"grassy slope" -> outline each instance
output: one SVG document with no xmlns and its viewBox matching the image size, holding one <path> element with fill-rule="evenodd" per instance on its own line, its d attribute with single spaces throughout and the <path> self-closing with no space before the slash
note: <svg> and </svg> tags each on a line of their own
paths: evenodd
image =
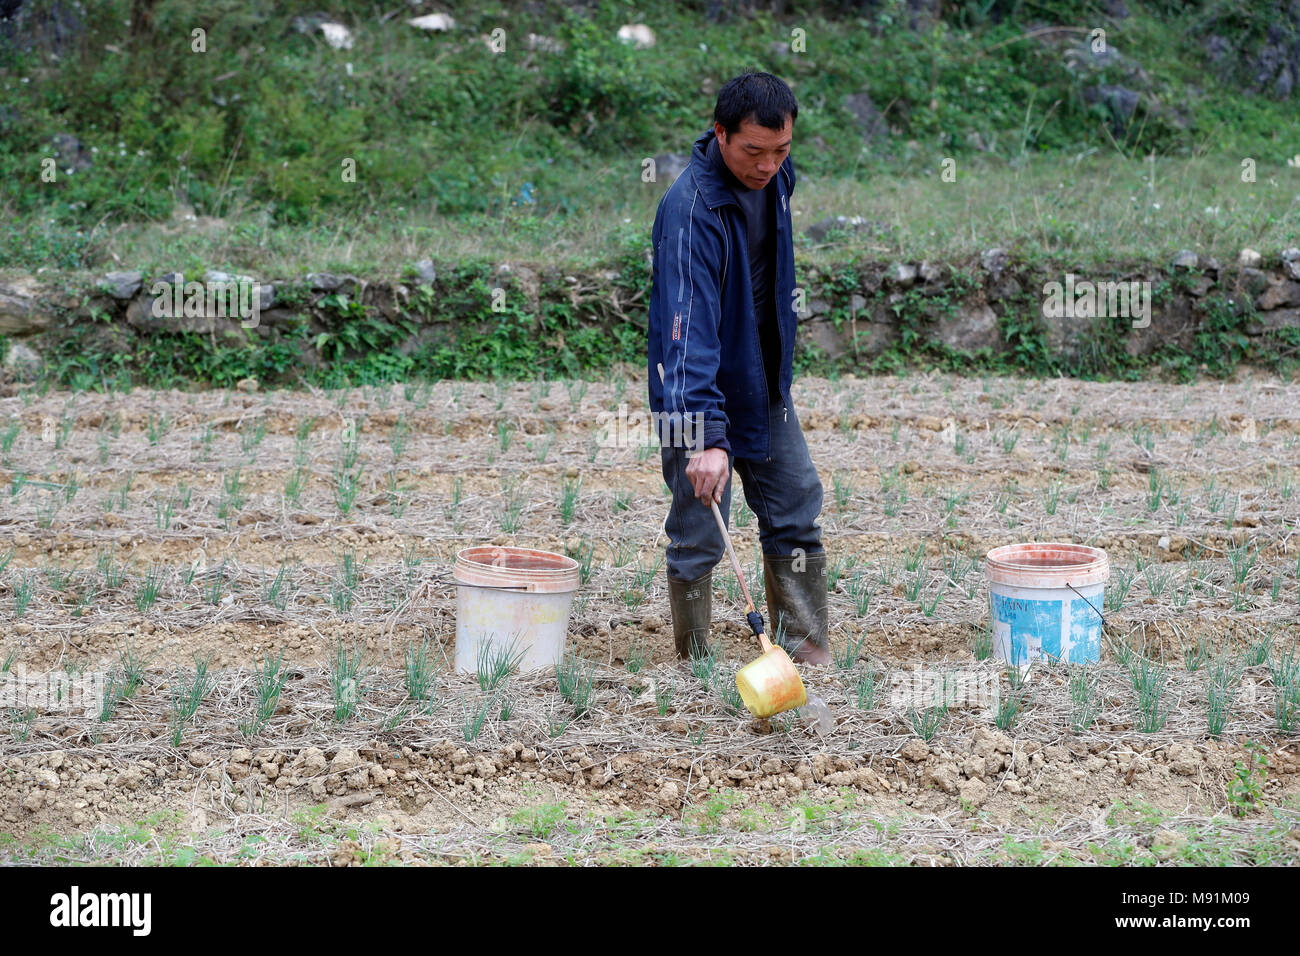
<svg viewBox="0 0 1300 956">
<path fill-rule="evenodd" d="M 600 261 L 615 244 L 644 242 L 660 189 L 639 179 L 643 157 L 686 149 L 709 120 L 715 87 L 744 68 L 769 68 L 790 81 L 802 103 L 794 152 L 802 177 L 794 210 L 804 225 L 828 213 L 858 214 L 893 227 L 857 247 L 804 250 L 808 257 L 953 258 L 995 243 L 1084 263 L 1115 257 L 1162 256 L 1185 246 L 1230 256 L 1243 244 L 1267 249 L 1294 243 L 1300 231 L 1300 170 L 1285 164 L 1300 146 L 1287 138 L 1295 107 L 1209 82 L 1193 43 L 1203 10 L 1174 15 L 1135 3 L 1127 21 L 1052 16 L 1054 4 L 1034 8 L 1043 21 L 1106 26 L 1109 41 L 1151 77 L 1145 109 L 1118 141 L 1102 109 L 1085 105 L 1057 46 L 1024 36 L 1023 22 L 915 33 L 894 25 L 888 8 L 870 20 L 756 19 L 711 26 L 685 11 L 647 17 L 660 41 L 652 51 L 626 49 L 611 38 L 635 11 L 623 4 L 603 4 L 590 19 L 487 8 L 462 16 L 454 36 L 421 34 L 394 17 L 381 24 L 368 3 L 335 3 L 334 14 L 354 28 L 355 47 L 341 52 L 288 26 L 306 3 L 278 5 L 274 16 L 202 13 L 210 52 L 188 52 L 193 3 L 158 3 L 150 36 L 126 33 L 121 2 L 104 5 L 83 53 L 57 68 L 11 60 L 0 73 L 0 87 L 21 118 L 0 147 L 0 207 L 16 226 L 0 240 L 0 266 L 24 268 L 226 268 L 278 275 L 324 268 L 392 271 L 415 256 L 459 260 L 472 256 L 580 264 Z M 94 168 L 41 185 L 31 176 L 51 134 L 63 129 L 96 150 Z M 862 88 L 868 90 L 893 131 L 887 142 L 868 147 L 839 103 Z M 225 227 L 173 230 L 167 225 L 177 197 Z M 570 48 L 563 56 L 527 52 L 523 38 L 533 31 L 563 38 Z M 806 30 L 808 53 L 778 58 L 768 48 L 796 26 Z M 507 52 L 493 56 L 473 38 L 505 24 Z M 1241 157 L 1257 161 L 1257 183 L 1240 182 Z M 1128 83 L 1124 69 L 1108 67 L 1094 82 Z M 955 184 L 938 179 L 945 156 L 958 163 Z M 347 158 L 357 161 L 357 182 L 343 182 L 338 170 Z M 514 205 L 526 181 L 536 204 Z M 976 131 L 990 151 L 971 147 Z"/>
</svg>

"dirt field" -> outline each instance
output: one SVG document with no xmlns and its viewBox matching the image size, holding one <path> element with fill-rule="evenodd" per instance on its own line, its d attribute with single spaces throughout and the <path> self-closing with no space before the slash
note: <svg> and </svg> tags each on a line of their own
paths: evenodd
<svg viewBox="0 0 1300 956">
<path fill-rule="evenodd" d="M 793 398 L 826 490 L 821 524 L 832 567 L 831 630 L 839 663 L 803 672 L 836 721 L 823 737 L 798 713 L 767 723 L 736 711 L 731 674 L 755 653 L 727 564 L 715 571 L 714 636 L 726 653 L 712 680 L 674 664 L 663 568 L 665 496 L 657 448 L 603 444 L 596 429 L 604 414 L 643 409 L 644 386 L 634 374 L 591 383 L 447 383 L 338 392 L 46 393 L 10 386 L 0 401 L 0 653 L 10 689 L 50 672 L 113 677 L 106 703 L 87 712 L 57 700 L 7 699 L 0 723 L 0 860 L 201 863 L 914 863 L 1297 863 L 1300 858 L 1300 694 L 1297 689 L 1300 386 L 1265 379 L 1184 387 L 932 376 L 797 381 Z M 580 669 L 561 676 L 513 675 L 488 692 L 475 677 L 447 673 L 456 619 L 450 564 L 458 549 L 486 541 L 570 551 L 585 567 L 570 626 L 571 646 L 594 664 L 589 701 Z M 1023 540 L 1073 540 L 1105 548 L 1111 560 L 1103 659 L 1091 675 L 1035 668 L 1020 688 L 987 657 L 988 598 L 980 562 L 990 547 Z M 998 702 L 941 708 L 899 696 L 921 678 L 941 675 L 998 687 Z M 735 493 L 731 527 L 758 600 L 757 526 Z M 413 700 L 407 673 L 425 674 L 419 648 L 441 669 L 428 700 Z M 352 651 L 362 656 L 356 697 L 335 691 Z M 259 673 L 283 652 L 281 693 L 258 691 Z"/>
</svg>

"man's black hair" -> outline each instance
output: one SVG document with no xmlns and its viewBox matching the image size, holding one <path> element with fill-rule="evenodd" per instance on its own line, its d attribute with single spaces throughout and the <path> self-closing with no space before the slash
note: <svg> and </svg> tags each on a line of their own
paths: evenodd
<svg viewBox="0 0 1300 956">
<path fill-rule="evenodd" d="M 714 122 L 722 124 L 729 137 L 739 131 L 742 121 L 749 120 L 769 129 L 782 130 L 787 114 L 793 126 L 798 113 L 797 101 L 787 84 L 779 78 L 767 72 L 749 72 L 735 77 L 727 82 L 719 91 L 714 113 Z"/>
</svg>

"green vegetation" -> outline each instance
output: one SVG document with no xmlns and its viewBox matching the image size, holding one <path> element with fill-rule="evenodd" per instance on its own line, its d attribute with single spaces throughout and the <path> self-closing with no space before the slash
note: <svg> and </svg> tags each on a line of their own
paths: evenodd
<svg viewBox="0 0 1300 956">
<path fill-rule="evenodd" d="M 252 736 L 261 733 L 278 708 L 279 699 L 289 675 L 283 668 L 283 657 L 284 653 L 283 648 L 273 661 L 266 653 L 260 670 L 254 674 L 254 691 L 256 700 L 252 719 L 240 722 L 240 731 L 246 736 Z"/>
<path fill-rule="evenodd" d="M 216 686 L 216 676 L 209 673 L 210 659 L 196 657 L 194 671 L 187 674 L 177 669 L 176 677 L 171 689 L 170 724 L 172 731 L 172 746 L 180 747 L 186 726 L 195 715 L 201 702 Z"/>
<path fill-rule="evenodd" d="M 341 724 L 354 716 L 358 705 L 365 692 L 363 681 L 372 669 L 365 663 L 364 649 L 357 646 L 345 647 L 341 638 L 336 641 L 334 657 L 330 670 L 330 683 L 333 702 L 333 719 Z"/>
<path fill-rule="evenodd" d="M 573 707 L 573 718 L 581 718 L 590 711 L 593 701 L 595 689 L 595 673 L 596 661 L 584 658 L 575 647 L 569 647 L 565 652 L 556 672 L 557 687 L 561 697 Z"/>
<path fill-rule="evenodd" d="M 346 0 L 330 9 L 354 34 L 347 54 L 292 26 L 304 5 L 203 11 L 208 40 L 224 49 L 258 49 L 267 35 L 277 36 L 276 56 L 259 56 L 255 69 L 233 69 L 229 56 L 190 54 L 192 1 L 156 0 L 141 20 L 129 0 L 111 0 L 87 11 L 52 72 L 41 56 L 0 45 L 0 81 L 7 106 L 0 143 L 0 267 L 63 274 L 123 268 L 201 275 L 208 267 L 280 278 L 322 270 L 406 280 L 409 296 L 401 312 L 380 308 L 349 281 L 318 296 L 303 282 L 277 283 L 275 327 L 132 332 L 70 276 L 65 290 L 80 302 L 40 337 L 46 375 L 75 388 L 227 386 L 251 376 L 266 384 L 351 385 L 464 377 L 575 378 L 642 357 L 649 229 L 664 185 L 642 180 L 643 160 L 669 150 L 684 154 L 714 105 L 706 90 L 745 68 L 769 69 L 791 82 L 801 102 L 794 153 L 800 177 L 794 209 L 801 276 L 842 328 L 854 294 L 881 288 L 863 274 L 896 259 L 953 263 L 946 282 L 866 294 L 863 309 L 893 312 L 900 336 L 869 363 L 852 354 L 834 363 L 809 344 L 796 355 L 797 372 L 934 368 L 1129 379 L 1159 367 L 1180 378 L 1228 374 L 1243 361 L 1291 369 L 1298 340 L 1291 329 L 1249 337 L 1250 299 L 1216 292 L 1202 302 L 1205 321 L 1190 343 L 1163 343 L 1153 355 L 1130 355 L 1122 322 L 1097 321 L 1068 356 L 1050 347 L 1033 288 L 1006 295 L 996 310 L 1006 353 L 954 350 L 933 333 L 980 281 L 973 257 L 998 245 L 1032 273 L 1125 268 L 1130 259 L 1163 265 L 1183 247 L 1231 261 L 1244 244 L 1268 252 L 1297 242 L 1291 129 L 1295 97 L 1252 89 L 1251 54 L 1289 18 L 1278 0 L 1245 8 L 1223 1 L 1136 4 L 1122 21 L 1089 12 L 1107 34 L 1108 53 L 1091 56 L 1076 5 L 1059 0 L 945 5 L 938 21 L 915 24 L 903 0 L 884 1 L 854 19 L 828 8 L 801 11 L 797 24 L 768 14 L 711 24 L 689 7 L 655 11 L 656 48 L 638 51 L 615 37 L 628 12 L 608 1 L 586 11 L 512 9 L 506 51 L 488 56 L 474 37 L 500 26 L 500 11 L 461 11 L 450 34 L 430 34 Z M 33 183 L 55 134 L 74 132 L 91 165 Z M 813 242 L 803 229 L 827 214 L 854 213 L 874 227 Z M 1129 117 L 1088 98 L 1097 86 L 1134 87 L 1138 103 Z M 868 89 L 878 117 L 876 136 L 866 137 L 847 100 Z M 438 263 L 436 289 L 409 270 L 417 248 Z M 1157 302 L 1184 293 L 1197 276 L 1175 274 L 1153 291 Z M 1204 41 L 1217 34 L 1243 53 L 1211 62 Z M 133 55 L 103 56 L 105 45 L 159 58 L 159 70 L 136 70 Z M 807 32 L 807 52 L 774 52 L 795 25 Z M 563 54 L 526 48 L 529 31 L 566 45 Z M 414 336 L 419 321 L 437 315 L 439 334 Z M 172 216 L 193 211 L 195 227 L 178 232 Z M 167 422 L 151 421 L 151 440 L 166 440 Z M 242 438 L 250 454 L 261 440 L 256 425 Z M 1256 163 L 1253 181 L 1241 178 L 1241 156 Z M 578 294 L 595 277 L 609 290 Z"/>
<path fill-rule="evenodd" d="M 480 689 L 486 693 L 494 691 L 517 671 L 527 651 L 527 646 L 520 646 L 521 634 L 514 634 L 506 644 L 496 644 L 485 635 L 477 649 L 476 664 L 476 674 Z"/>
</svg>

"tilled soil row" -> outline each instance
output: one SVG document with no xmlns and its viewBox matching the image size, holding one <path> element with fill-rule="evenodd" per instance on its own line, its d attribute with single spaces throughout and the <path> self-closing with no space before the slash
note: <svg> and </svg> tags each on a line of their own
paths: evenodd
<svg viewBox="0 0 1300 956">
<path fill-rule="evenodd" d="M 5 758 L 0 797 L 6 829 L 21 843 L 41 832 L 127 826 L 169 808 L 185 808 L 180 832 L 196 842 L 228 822 L 243 823 L 252 834 L 265 822 L 294 823 L 325 811 L 353 829 L 377 822 L 374 834 L 413 837 L 456 831 L 469 823 L 482 836 L 504 832 L 500 811 L 528 807 L 530 790 L 607 817 L 628 811 L 692 824 L 696 843 L 706 821 L 715 835 L 737 834 L 734 846 L 752 842 L 754 830 L 790 830 L 788 808 L 830 805 L 849 794 L 852 813 L 842 816 L 859 826 L 919 814 L 936 820 L 979 812 L 967 834 L 1009 832 L 1036 818 L 1041 839 L 1043 816 L 1058 823 L 1076 817 L 1093 821 L 1091 837 L 1103 836 L 1100 821 L 1115 804 L 1147 805 L 1169 813 L 1222 814 L 1234 765 L 1252 755 L 1236 743 L 1174 744 L 1142 752 L 1100 743 L 1044 746 L 980 727 L 970 736 L 934 748 L 914 739 L 892 754 L 853 756 L 819 753 L 797 758 L 755 755 L 725 761 L 705 752 L 613 751 L 583 746 L 544 748 L 513 740 L 491 750 L 474 751 L 449 739 L 416 748 L 376 739 L 357 748 L 212 747 L 131 760 L 78 748 Z M 1268 802 L 1292 802 L 1300 791 L 1300 751 L 1294 744 L 1269 752 Z M 1275 823 L 1274 814 L 1253 806 L 1242 809 L 1237 826 L 1265 829 Z M 854 844 L 832 827 L 825 827 L 817 846 Z M 331 862 L 349 863 L 357 845 L 345 845 Z M 1293 863 L 1300 859 L 1300 838 L 1287 843 Z M 496 850 L 505 857 L 524 848 L 507 843 Z M 1290 826 L 1300 826 L 1300 812 L 1291 810 Z M 929 847 L 911 847 L 911 854 L 924 856 Z M 726 794 L 722 810 L 711 802 Z"/>
</svg>

